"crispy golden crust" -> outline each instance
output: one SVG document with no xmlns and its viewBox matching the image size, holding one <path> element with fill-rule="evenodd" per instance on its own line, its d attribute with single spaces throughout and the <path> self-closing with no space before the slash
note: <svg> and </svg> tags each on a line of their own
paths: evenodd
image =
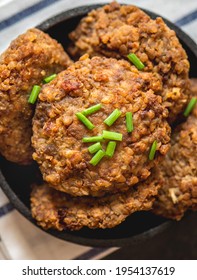
<svg viewBox="0 0 197 280">
<path fill-rule="evenodd" d="M 160 187 L 158 177 L 157 180 L 147 180 L 146 183 L 141 183 L 125 193 L 110 195 L 101 198 L 85 197 L 73 197 L 67 194 L 55 190 L 49 187 L 46 183 L 39 186 L 34 186 L 31 195 L 31 210 L 33 218 L 35 218 L 38 224 L 45 229 L 53 228 L 60 231 L 65 229 L 78 230 L 84 227 L 88 227 L 92 229 L 97 228 L 111 228 L 116 226 L 122 222 L 135 211 L 150 210 L 152 206 L 154 199 L 158 192 L 158 188 Z"/>
<path fill-rule="evenodd" d="M 82 19 L 77 28 L 69 35 L 72 41 L 72 45 L 68 50 L 73 57 L 77 57 L 87 52 L 90 56 L 103 55 L 108 57 L 123 58 L 127 59 L 127 55 L 132 52 L 136 54 L 145 65 L 144 71 L 151 71 L 159 73 L 162 79 L 163 89 L 159 93 L 162 97 L 165 105 L 170 111 L 169 119 L 171 123 L 182 110 L 188 99 L 188 80 L 189 64 L 186 53 L 179 42 L 174 31 L 168 28 L 161 18 L 153 20 L 146 14 L 135 6 L 120 6 L 118 3 L 115 2 L 91 12 L 86 17 Z"/>
<path fill-rule="evenodd" d="M 72 63 L 68 56 L 64 51 L 61 45 L 38 29 L 30 29 L 25 34 L 21 35 L 11 43 L 10 47 L 0 56 L 0 153 L 9 160 L 17 163 L 24 164 L 30 163 L 32 159 L 31 137 L 32 133 L 31 128 L 31 120 L 33 113 L 33 106 L 27 103 L 29 94 L 33 85 L 42 83 L 43 78 L 54 73 L 58 73 Z"/>
<path fill-rule="evenodd" d="M 89 195 L 98 196 L 108 192 L 126 191 L 130 187 L 150 176 L 150 170 L 166 153 L 169 147 L 170 137 L 170 127 L 166 121 L 167 111 L 161 105 L 161 97 L 154 94 L 161 86 L 160 80 L 156 74 L 140 72 L 126 61 L 99 57 L 89 58 L 85 56 L 80 61 L 75 63 L 66 70 L 58 75 L 56 79 L 49 84 L 44 86 L 40 94 L 33 122 L 33 132 L 32 143 L 35 149 L 34 158 L 39 164 L 43 175 L 43 179 L 49 183 L 58 190 L 77 196 Z M 82 143 L 82 137 L 100 135 L 105 129 L 118 132 L 123 134 L 123 141 L 118 143 L 113 158 L 104 157 L 100 163 L 94 167 L 89 162 L 92 156 L 87 149 L 90 144 Z M 75 113 L 98 103 L 102 103 L 102 109 L 87 118 L 96 126 L 93 130 L 89 130 L 76 118 Z M 109 128 L 103 122 L 115 108 L 119 108 L 123 115 Z M 126 112 L 133 112 L 134 130 L 131 135 L 127 133 L 125 119 Z M 158 143 L 156 157 L 152 162 L 148 158 L 150 147 L 155 139 Z M 105 141 L 102 148 L 106 149 Z"/>
<path fill-rule="evenodd" d="M 167 155 L 165 159 L 161 164 L 160 170 L 163 182 L 157 199 L 154 204 L 154 213 L 173 219 L 180 220 L 188 209 L 197 210 L 197 140 L 197 105 L 192 113 L 188 118 L 186 122 L 182 124 L 177 128 L 173 134 L 172 139 L 172 146 Z M 197 98 L 197 79 L 193 79 L 191 85 L 191 95 L 196 96 Z"/>
<path fill-rule="evenodd" d="M 191 78 L 190 81 L 190 97 L 191 97 L 195 96 L 196 98 L 197 94 L 197 78 Z"/>
</svg>

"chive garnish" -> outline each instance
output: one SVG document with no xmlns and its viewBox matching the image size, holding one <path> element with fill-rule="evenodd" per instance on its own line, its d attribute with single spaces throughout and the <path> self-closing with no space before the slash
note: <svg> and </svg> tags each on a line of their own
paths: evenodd
<svg viewBox="0 0 197 280">
<path fill-rule="evenodd" d="M 92 154 L 93 154 L 102 149 L 102 147 L 100 143 L 101 142 L 98 142 L 88 147 L 88 151 Z"/>
<path fill-rule="evenodd" d="M 89 129 L 92 130 L 95 126 L 81 113 L 77 113 L 75 114 L 80 121 Z"/>
<path fill-rule="evenodd" d="M 103 150 L 99 150 L 92 158 L 90 161 L 90 163 L 94 166 L 96 166 L 105 155 L 105 152 Z"/>
<path fill-rule="evenodd" d="M 31 92 L 30 97 L 29 95 L 28 103 L 34 104 L 36 101 L 39 93 L 41 89 L 41 87 L 37 85 L 34 85 Z"/>
<path fill-rule="evenodd" d="M 58 74 L 53 74 L 43 79 L 44 82 L 47 83 L 51 82 L 57 75 Z"/>
<path fill-rule="evenodd" d="M 155 156 L 157 145 L 157 141 L 155 140 L 152 144 L 149 154 L 149 160 L 153 160 Z"/>
<path fill-rule="evenodd" d="M 127 55 L 128 59 L 135 65 L 138 70 L 142 70 L 145 66 L 141 61 L 134 53 L 129 53 L 131 54 Z"/>
<path fill-rule="evenodd" d="M 197 102 L 197 98 L 193 97 L 193 99 L 192 97 L 186 108 L 183 114 L 185 117 L 188 117 L 189 113 L 190 114 Z"/>
<path fill-rule="evenodd" d="M 110 126 L 120 117 L 121 113 L 121 111 L 117 109 L 115 109 L 104 121 L 105 124 L 109 126 Z"/>
<path fill-rule="evenodd" d="M 83 143 L 95 142 L 99 142 L 103 140 L 103 136 L 101 135 L 97 135 L 99 136 L 86 137 L 85 136 L 82 140 Z"/>
<path fill-rule="evenodd" d="M 106 155 L 110 157 L 112 157 L 115 151 L 116 145 L 117 143 L 114 141 L 109 141 L 109 142 L 106 149 Z"/>
<path fill-rule="evenodd" d="M 101 104 L 97 104 L 95 105 L 90 107 L 81 112 L 83 115 L 87 116 L 96 112 L 101 109 L 102 105 Z"/>
<path fill-rule="evenodd" d="M 129 133 L 133 131 L 133 117 L 131 112 L 127 112 L 126 115 L 126 122 L 127 132 Z"/>
<path fill-rule="evenodd" d="M 120 133 L 114 132 L 103 130 L 103 138 L 106 139 L 118 141 L 122 141 L 122 134 Z"/>
</svg>

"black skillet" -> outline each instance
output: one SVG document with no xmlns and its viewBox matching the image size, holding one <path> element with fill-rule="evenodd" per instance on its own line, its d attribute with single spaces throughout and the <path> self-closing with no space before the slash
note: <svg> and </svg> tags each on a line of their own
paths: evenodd
<svg viewBox="0 0 197 280">
<path fill-rule="evenodd" d="M 88 246 L 111 247 L 120 247 L 142 242 L 151 238 L 165 230 L 169 229 L 173 222 L 154 215 L 149 212 L 139 212 L 133 214 L 129 217 L 120 225 L 112 229 L 98 230 L 83 229 L 77 232 L 65 231 L 60 232 L 53 230 L 48 230 L 47 232 L 52 235 L 63 240 Z M 31 216 L 29 203 L 30 187 L 31 184 L 39 179 L 39 172 L 36 164 L 29 166 L 19 166 L 13 163 L 8 162 L 4 158 L 0 158 L 0 185 L 7 196 L 15 208 L 32 223 L 36 225 L 36 223 Z M 47 33 L 63 45 L 66 50 L 69 41 L 68 36 L 69 32 L 73 30 L 79 22 L 81 18 L 93 9 L 100 7 L 101 5 L 93 5 L 89 6 L 85 6 L 66 11 L 47 20 L 37 27 Z M 181 30 L 169 21 L 164 19 L 167 25 L 172 29 L 174 29 L 188 55 L 191 66 L 190 71 L 190 77 L 197 77 L 197 72 L 195 72 L 197 61 L 197 47 L 193 40 Z M 154 19 L 160 15 L 144 10 Z"/>
</svg>

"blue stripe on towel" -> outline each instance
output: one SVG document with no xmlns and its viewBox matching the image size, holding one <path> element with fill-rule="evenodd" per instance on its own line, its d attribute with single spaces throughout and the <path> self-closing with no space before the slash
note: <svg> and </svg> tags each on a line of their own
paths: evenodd
<svg viewBox="0 0 197 280">
<path fill-rule="evenodd" d="M 6 28 L 11 26 L 29 16 L 41 10 L 42 9 L 46 8 L 46 7 L 59 1 L 61 0 L 43 0 L 23 10 L 8 18 L 0 22 L 0 31 L 1 31 Z"/>
<path fill-rule="evenodd" d="M 8 203 L 6 204 L 1 207 L 0 208 L 0 217 L 4 216 L 5 215 L 13 210 L 13 207 L 11 203 Z"/>
<path fill-rule="evenodd" d="M 11 26 L 27 17 L 47 7 L 48 6 L 57 2 L 61 0 L 43 0 L 29 7 L 2 21 L 0 21 L 0 31 L 1 31 L 6 28 Z M 197 19 L 197 10 L 191 12 L 178 20 L 175 23 L 180 26 L 183 26 Z"/>
<path fill-rule="evenodd" d="M 183 26 L 187 24 L 192 22 L 193 21 L 197 19 L 197 10 L 194 11 L 181 18 L 174 23 L 179 26 Z"/>
<path fill-rule="evenodd" d="M 86 252 L 73 259 L 74 260 L 89 260 L 98 255 L 110 249 L 108 248 L 93 248 Z"/>
</svg>

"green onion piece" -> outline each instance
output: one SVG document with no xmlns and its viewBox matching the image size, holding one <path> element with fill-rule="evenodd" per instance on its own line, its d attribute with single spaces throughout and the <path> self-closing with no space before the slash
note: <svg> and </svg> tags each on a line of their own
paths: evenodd
<svg viewBox="0 0 197 280">
<path fill-rule="evenodd" d="M 55 74 L 53 74 L 45 78 L 44 79 L 43 81 L 46 83 L 48 83 L 52 81 L 57 75 Z"/>
<path fill-rule="evenodd" d="M 190 114 L 197 102 L 197 98 L 193 97 L 193 99 L 192 97 L 186 108 L 184 112 L 184 116 L 187 117 L 188 117 L 189 113 Z"/>
<path fill-rule="evenodd" d="M 110 141 L 107 146 L 106 150 L 106 154 L 107 156 L 112 157 L 115 151 L 116 145 L 117 143 L 113 141 Z"/>
<path fill-rule="evenodd" d="M 127 112 L 126 115 L 126 122 L 127 132 L 129 133 L 133 131 L 133 117 L 131 112 Z"/>
<path fill-rule="evenodd" d="M 37 85 L 34 85 L 31 92 L 30 97 L 29 95 L 28 103 L 34 104 L 36 101 L 39 93 L 41 89 L 41 87 Z"/>
<path fill-rule="evenodd" d="M 83 111 L 82 110 L 82 114 L 86 116 L 94 113 L 101 109 L 102 105 L 101 104 L 97 104 L 88 108 Z"/>
<path fill-rule="evenodd" d="M 127 56 L 130 61 L 135 65 L 138 70 L 142 70 L 145 66 L 141 61 L 134 53 L 131 53 Z"/>
<path fill-rule="evenodd" d="M 105 155 L 105 152 L 103 150 L 99 150 L 92 158 L 90 161 L 90 163 L 94 166 L 96 166 Z"/>
<path fill-rule="evenodd" d="M 110 126 L 120 117 L 121 113 L 121 111 L 117 109 L 115 109 L 104 121 L 105 124 L 109 126 Z"/>
<path fill-rule="evenodd" d="M 92 154 L 93 154 L 102 149 L 102 147 L 100 143 L 101 142 L 98 142 L 94 144 L 90 146 L 89 145 L 88 151 Z"/>
<path fill-rule="evenodd" d="M 101 135 L 97 136 L 89 137 L 84 137 L 82 140 L 83 143 L 95 142 L 99 142 L 103 140 L 103 136 Z"/>
<path fill-rule="evenodd" d="M 152 145 L 150 151 L 149 156 L 149 160 L 153 160 L 155 156 L 157 145 L 157 141 L 155 140 Z"/>
<path fill-rule="evenodd" d="M 103 130 L 103 138 L 106 139 L 118 141 L 122 141 L 122 139 L 123 135 L 120 133 L 114 132 Z"/>
<path fill-rule="evenodd" d="M 95 126 L 81 113 L 77 113 L 75 114 L 80 121 L 89 129 L 92 130 Z"/>
</svg>

